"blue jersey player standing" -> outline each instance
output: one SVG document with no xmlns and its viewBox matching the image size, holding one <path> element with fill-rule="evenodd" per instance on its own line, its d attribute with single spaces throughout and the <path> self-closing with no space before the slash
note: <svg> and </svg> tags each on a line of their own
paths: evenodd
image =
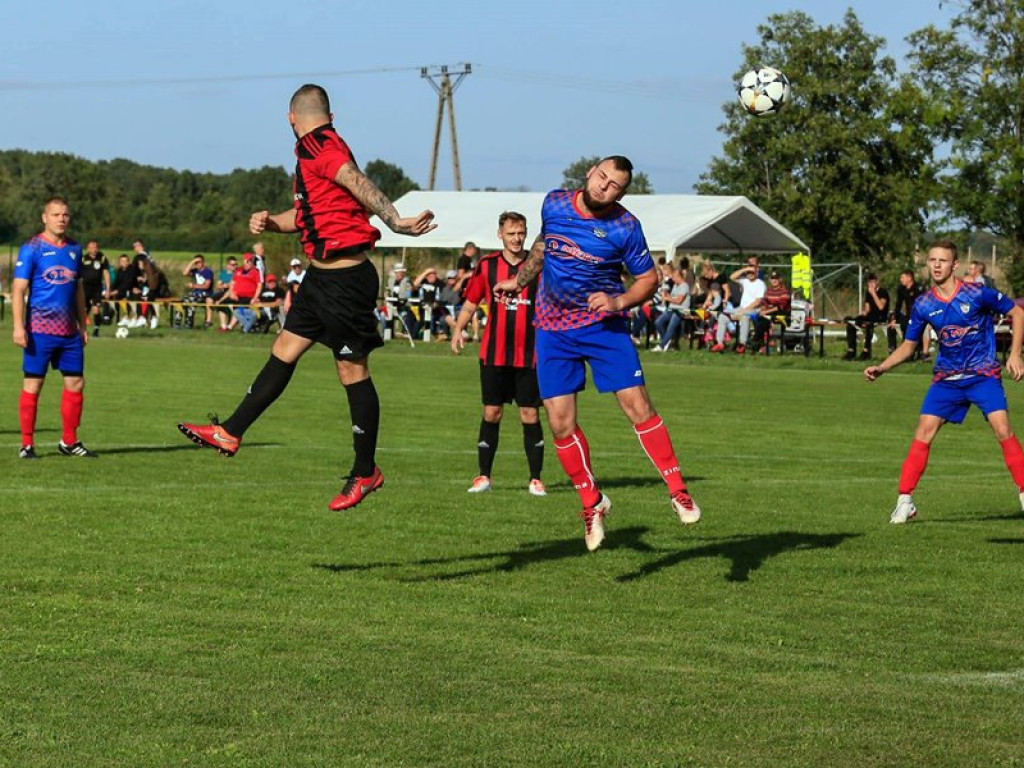
<svg viewBox="0 0 1024 768">
<path fill-rule="evenodd" d="M 1012 342 L 1006 365 L 1007 372 L 1018 382 L 1024 375 L 1021 351 L 1024 336 L 1024 311 L 1011 299 L 981 283 L 965 283 L 954 277 L 958 262 L 956 244 L 948 240 L 938 240 L 928 251 L 928 266 L 933 282 L 933 288 L 919 297 L 914 303 L 904 342 L 880 364 L 866 368 L 864 374 L 869 382 L 912 357 L 928 325 L 935 329 L 940 343 L 933 381 L 924 400 L 914 438 L 901 470 L 897 503 L 889 522 L 903 525 L 918 514 L 911 496 L 926 468 L 931 443 L 946 422 L 961 423 L 972 403 L 983 412 L 1001 446 L 1005 462 L 1018 488 L 1020 502 L 1024 508 L 1024 452 L 1010 425 L 995 342 L 994 317 L 1005 314 L 1012 322 Z"/>
<path fill-rule="evenodd" d="M 631 183 L 633 166 L 626 157 L 611 155 L 589 170 L 583 190 L 556 190 L 549 193 L 542 204 L 542 230 L 516 277 L 496 284 L 496 291 L 513 293 L 524 287 L 542 271 L 535 312 L 537 369 L 539 385 L 560 462 L 581 497 L 586 547 L 593 552 L 604 539 L 604 517 L 612 505 L 607 496 L 600 492 L 591 464 L 588 442 L 577 421 L 577 393 L 585 387 L 585 365 L 589 365 L 598 391 L 614 393 L 623 412 L 630 420 L 643 447 L 668 486 L 672 507 L 683 524 L 698 523 L 701 513 L 688 491 L 667 429 L 650 401 L 638 355 L 630 337 L 628 311 L 650 299 L 658 287 L 659 277 L 638 220 L 619 203 Z M 623 268 L 634 277 L 631 286 L 626 290 L 622 278 Z"/>
<path fill-rule="evenodd" d="M 82 246 L 66 237 L 71 218 L 69 206 L 65 198 L 53 197 L 44 204 L 42 215 L 43 231 L 21 246 L 13 274 L 12 289 L 13 343 L 23 349 L 23 385 L 19 405 L 22 445 L 18 456 L 28 459 L 38 458 L 33 446 L 38 400 L 49 367 L 60 370 L 64 378 L 61 408 L 63 428 L 57 451 L 64 456 L 95 457 L 77 438 L 83 404 L 84 374 L 84 346 L 88 341 L 84 290 L 80 280 L 82 257 Z"/>
</svg>

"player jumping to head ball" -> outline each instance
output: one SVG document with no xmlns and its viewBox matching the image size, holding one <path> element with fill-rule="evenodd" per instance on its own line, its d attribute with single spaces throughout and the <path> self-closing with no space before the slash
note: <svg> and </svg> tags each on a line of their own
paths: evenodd
<svg viewBox="0 0 1024 768">
<path fill-rule="evenodd" d="M 940 343 L 933 381 L 924 400 L 914 438 L 901 470 L 897 504 L 889 519 L 892 524 L 904 524 L 917 515 L 912 494 L 926 468 L 931 444 L 941 427 L 948 422 L 961 424 L 971 404 L 977 405 L 988 421 L 1002 449 L 1005 462 L 1017 487 L 1024 508 L 1024 452 L 1010 425 L 995 342 L 994 317 L 1006 314 L 1012 323 L 1012 339 L 1005 369 L 1014 380 L 1020 380 L 1024 374 L 1021 351 L 1024 334 L 1024 311 L 1011 299 L 981 283 L 965 283 L 955 277 L 958 261 L 956 244 L 948 240 L 939 240 L 929 248 L 928 267 L 933 283 L 932 289 L 918 298 L 913 306 L 904 342 L 880 364 L 865 369 L 864 376 L 870 382 L 912 357 L 928 325 L 935 329 Z"/>
</svg>

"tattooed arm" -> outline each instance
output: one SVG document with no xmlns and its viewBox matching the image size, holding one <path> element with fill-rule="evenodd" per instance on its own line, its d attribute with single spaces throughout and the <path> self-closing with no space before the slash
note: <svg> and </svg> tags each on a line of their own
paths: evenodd
<svg viewBox="0 0 1024 768">
<path fill-rule="evenodd" d="M 395 233 L 416 236 L 424 234 L 436 228 L 433 222 L 434 215 L 429 209 L 412 218 L 402 218 L 386 195 L 361 171 L 355 163 L 350 161 L 344 164 L 338 171 L 334 180 L 339 185 L 344 187 L 370 212 L 376 215 Z"/>
<path fill-rule="evenodd" d="M 533 280 L 543 270 L 544 256 L 544 238 L 542 234 L 537 236 L 531 248 L 528 256 L 520 265 L 516 276 L 494 284 L 494 292 L 499 293 L 515 294 Z"/>
</svg>

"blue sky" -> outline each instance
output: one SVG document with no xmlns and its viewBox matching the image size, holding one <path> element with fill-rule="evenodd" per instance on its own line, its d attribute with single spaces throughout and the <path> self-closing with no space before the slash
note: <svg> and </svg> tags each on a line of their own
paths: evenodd
<svg viewBox="0 0 1024 768">
<path fill-rule="evenodd" d="M 93 160 L 123 157 L 142 163 L 203 172 L 293 164 L 291 135 L 285 117 L 288 97 L 304 81 L 318 82 L 330 90 L 336 124 L 362 163 L 378 157 L 401 166 L 409 176 L 426 187 L 437 99 L 418 67 L 470 62 L 475 72 L 464 80 L 455 97 L 463 186 L 546 190 L 560 183 L 562 169 L 582 155 L 627 154 L 661 193 L 687 193 L 721 146 L 721 105 L 734 96 L 732 77 L 741 62 L 741 44 L 757 42 L 756 27 L 771 14 L 803 9 L 820 24 L 839 22 L 851 6 L 869 33 L 887 38 L 889 54 L 902 61 L 905 35 L 930 23 L 945 26 L 952 14 L 948 2 L 940 10 L 938 0 L 883 0 L 796 2 L 642 0 L 633 3 L 519 0 L 515 3 L 385 0 L 283 2 L 225 0 L 221 2 L 112 0 L 90 2 L 3 0 L 4 43 L 0 58 L 0 148 L 70 152 Z M 452 189 L 451 161 L 445 132 L 437 188 Z"/>
</svg>

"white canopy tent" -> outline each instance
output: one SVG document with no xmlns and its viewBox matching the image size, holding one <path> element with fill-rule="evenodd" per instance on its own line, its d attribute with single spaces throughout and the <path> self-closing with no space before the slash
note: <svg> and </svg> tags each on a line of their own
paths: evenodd
<svg viewBox="0 0 1024 768">
<path fill-rule="evenodd" d="M 807 245 L 743 196 L 660 195 L 636 195 L 625 198 L 624 204 L 641 222 L 651 251 L 673 257 L 678 249 L 708 253 L 810 253 Z M 438 228 L 432 232 L 419 238 L 395 234 L 374 217 L 373 222 L 383 234 L 377 248 L 434 248 L 459 249 L 468 241 L 475 242 L 483 251 L 501 248 L 496 232 L 499 213 L 508 210 L 518 211 L 527 217 L 529 230 L 528 243 L 538 230 L 544 193 L 522 192 L 482 192 L 412 191 L 396 201 L 396 207 L 402 216 L 413 216 L 426 209 L 434 211 Z"/>
</svg>

